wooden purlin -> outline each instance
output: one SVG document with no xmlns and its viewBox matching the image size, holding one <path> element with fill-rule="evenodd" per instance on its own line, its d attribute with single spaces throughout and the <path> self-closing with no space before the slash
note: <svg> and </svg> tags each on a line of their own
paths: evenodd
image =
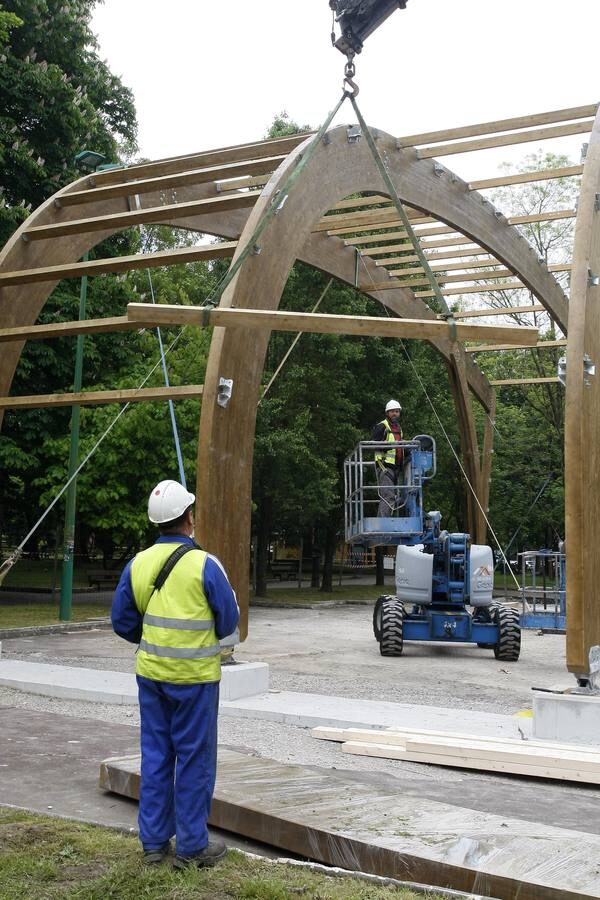
<svg viewBox="0 0 600 900">
<path fill-rule="evenodd" d="M 529 129 L 533 126 L 544 126 L 557 123 L 595 116 L 598 109 L 598 103 L 538 113 L 528 115 L 452 128 L 409 135 L 398 138 L 400 145 L 406 147 L 478 136 L 522 129 Z"/>
<path fill-rule="evenodd" d="M 494 307 L 478 309 L 469 309 L 453 311 L 453 317 L 457 319 L 479 317 L 490 316 L 530 314 L 540 312 L 546 312 L 545 307 L 540 304 L 522 305 L 518 305 L 507 307 Z"/>
<path fill-rule="evenodd" d="M 525 345 L 521 346 L 504 344 L 496 345 L 482 345 L 466 348 L 466 353 L 494 352 L 498 351 L 532 349 L 539 350 L 555 349 L 564 347 L 568 344 L 566 339 L 554 340 L 540 341 L 534 346 Z"/>
<path fill-rule="evenodd" d="M 161 206 L 72 220 L 27 228 L 24 233 L 27 240 L 51 239 L 68 235 L 107 230 L 119 230 L 134 225 L 164 222 L 191 216 L 199 216 L 209 213 L 247 208 L 254 205 L 256 201 L 256 195 L 249 193 L 242 193 L 234 195 L 204 199 L 181 203 L 167 204 Z"/>
<path fill-rule="evenodd" d="M 529 385 L 552 384 L 561 384 L 560 380 L 555 376 L 550 377 L 511 379 L 491 380 L 490 384 L 495 387 L 502 386 L 522 386 Z"/>
<path fill-rule="evenodd" d="M 211 166 L 218 166 L 278 155 L 287 155 L 308 137 L 311 132 L 267 140 L 231 146 L 182 156 L 174 157 L 98 172 L 88 176 L 87 181 L 90 187 L 118 184 L 142 178 L 163 176 Z"/>
<path fill-rule="evenodd" d="M 178 305 L 130 303 L 128 307 L 128 320 L 157 325 L 194 325 L 204 327 L 225 327 L 314 333 L 430 339 L 450 335 L 450 325 L 443 321 L 435 320 L 339 315 L 272 310 L 233 308 L 209 308 Z M 536 343 L 538 338 L 538 329 L 525 326 L 481 325 L 455 324 L 456 340 L 476 340 L 479 335 L 502 339 Z"/>
<path fill-rule="evenodd" d="M 419 147 L 417 150 L 419 157 L 423 159 L 457 154 L 536 141 L 545 141 L 550 139 L 572 135 L 589 133 L 594 119 L 588 119 L 582 122 L 518 132 L 486 138 L 425 147 Z"/>
<path fill-rule="evenodd" d="M 84 275 L 93 276 L 110 272 L 115 273 L 141 269 L 174 265 L 193 262 L 232 257 L 238 242 L 216 242 L 209 245 L 200 245 L 150 253 L 130 255 L 96 260 L 28 269 L 17 271 L 0 272 L 0 287 L 30 283 L 59 280 L 67 278 L 79 278 Z"/>
<path fill-rule="evenodd" d="M 41 395 L 31 395 L 4 397 L 0 397 L 0 409 L 28 409 L 49 407 L 100 405 L 116 403 L 124 403 L 145 402 L 198 398 L 202 396 L 203 389 L 202 385 L 177 386 L 105 390 L 101 391 L 85 391 L 70 393 L 57 393 Z"/>
</svg>

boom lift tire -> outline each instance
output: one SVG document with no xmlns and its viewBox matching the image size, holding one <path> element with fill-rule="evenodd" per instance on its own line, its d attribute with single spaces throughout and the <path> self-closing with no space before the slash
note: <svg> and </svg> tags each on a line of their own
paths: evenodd
<svg viewBox="0 0 600 900">
<path fill-rule="evenodd" d="M 397 599 L 392 595 L 382 595 L 376 600 L 373 613 L 373 630 L 376 641 L 381 642 L 381 612 L 382 606 L 386 601 Z"/>
<path fill-rule="evenodd" d="M 380 625 L 381 633 L 380 644 L 380 655 L 388 657 L 396 657 L 401 655 L 403 651 L 403 625 L 404 611 L 402 602 L 396 597 L 389 596 L 382 599 Z"/>
<path fill-rule="evenodd" d="M 519 660 L 521 641 L 521 632 L 518 612 L 511 608 L 503 606 L 497 606 L 494 611 L 495 618 L 499 631 L 499 637 L 498 642 L 494 647 L 494 652 L 495 658 L 502 661 L 513 662 Z"/>
</svg>

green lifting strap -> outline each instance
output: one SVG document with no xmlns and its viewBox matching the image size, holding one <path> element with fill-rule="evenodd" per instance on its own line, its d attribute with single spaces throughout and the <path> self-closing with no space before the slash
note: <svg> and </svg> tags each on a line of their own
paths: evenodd
<svg viewBox="0 0 600 900">
<path fill-rule="evenodd" d="M 365 136 L 369 148 L 389 194 L 394 204 L 405 229 L 412 242 L 416 254 L 428 278 L 436 300 L 439 305 L 437 312 L 441 312 L 449 325 L 450 339 L 453 343 L 457 341 L 456 322 L 420 244 L 419 240 L 412 227 L 392 180 L 378 151 L 372 134 L 359 109 L 355 96 L 350 95 L 351 102 L 356 113 L 361 130 Z"/>
<path fill-rule="evenodd" d="M 212 307 L 217 306 L 224 291 L 249 255 L 260 253 L 260 246 L 256 243 L 269 223 L 283 207 L 293 186 L 308 164 L 330 125 L 349 93 L 345 90 L 337 104 L 327 117 L 304 152 L 297 157 L 293 168 L 281 187 L 275 193 L 268 207 L 240 253 L 234 261 L 211 295 L 205 302 L 205 306 Z"/>
</svg>

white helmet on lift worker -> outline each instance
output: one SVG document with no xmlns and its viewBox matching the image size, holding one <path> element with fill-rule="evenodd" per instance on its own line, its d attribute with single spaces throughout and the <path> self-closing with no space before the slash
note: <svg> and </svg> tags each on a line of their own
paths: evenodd
<svg viewBox="0 0 600 900">
<path fill-rule="evenodd" d="M 397 421 L 400 417 L 400 414 L 402 410 L 402 407 L 398 400 L 390 399 L 387 403 L 385 409 L 386 415 L 388 419 Z"/>
<path fill-rule="evenodd" d="M 155 486 L 150 495 L 148 502 L 148 519 L 155 524 L 162 525 L 180 518 L 195 501 L 195 495 L 187 491 L 180 483 L 173 480 L 163 480 Z"/>
</svg>

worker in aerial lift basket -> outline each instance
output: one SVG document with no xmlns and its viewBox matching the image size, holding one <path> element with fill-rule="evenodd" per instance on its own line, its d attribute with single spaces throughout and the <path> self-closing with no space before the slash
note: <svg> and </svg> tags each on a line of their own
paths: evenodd
<svg viewBox="0 0 600 900">
<path fill-rule="evenodd" d="M 194 542 L 193 496 L 177 481 L 163 480 L 153 489 L 148 502 L 148 518 L 161 532 L 156 542 L 127 563 L 114 594 L 111 615 L 114 631 L 126 640 L 140 644 L 135 658 L 141 723 L 141 774 L 139 812 L 139 832 L 146 863 L 161 863 L 170 851 L 170 839 L 176 834 L 175 868 L 212 866 L 227 853 L 224 842 L 209 840 L 207 822 L 215 783 L 217 748 L 217 720 L 221 666 L 219 639 L 232 634 L 238 625 L 239 610 L 233 589 L 218 559 Z"/>
<path fill-rule="evenodd" d="M 391 517 L 398 504 L 397 486 L 402 483 L 403 465 L 403 448 L 389 448 L 375 453 L 375 466 L 379 488 L 380 501 L 377 513 L 378 517 Z M 386 417 L 374 426 L 372 434 L 372 441 L 380 441 L 396 442 L 402 440 L 402 433 L 400 425 L 401 405 L 397 400 L 390 399 L 385 408 Z"/>
</svg>

